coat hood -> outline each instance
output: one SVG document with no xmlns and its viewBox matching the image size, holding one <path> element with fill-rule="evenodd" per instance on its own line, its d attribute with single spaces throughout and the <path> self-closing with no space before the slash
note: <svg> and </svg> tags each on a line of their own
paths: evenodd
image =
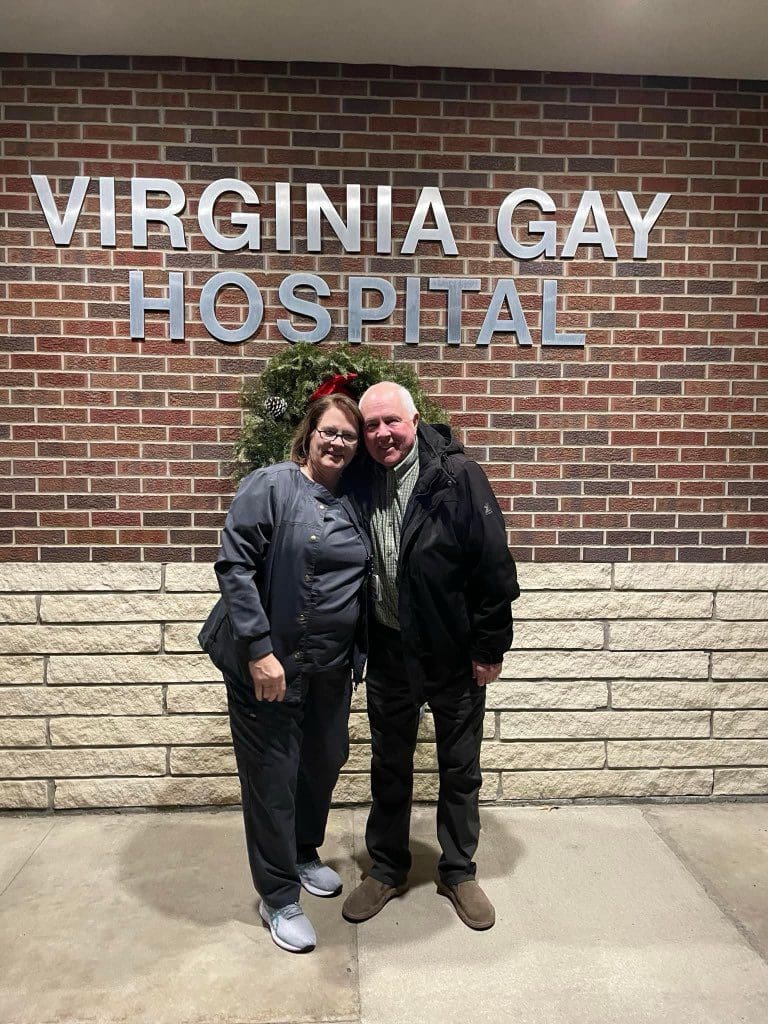
<svg viewBox="0 0 768 1024">
<path fill-rule="evenodd" d="M 464 450 L 463 446 L 454 438 L 450 427 L 445 424 L 431 424 L 419 422 L 417 429 L 419 448 L 420 477 L 424 478 L 425 474 L 429 473 L 429 483 L 434 484 L 434 474 L 442 472 L 454 483 L 454 477 L 447 457 L 458 454 L 463 454 Z"/>
<path fill-rule="evenodd" d="M 465 452 L 462 444 L 453 437 L 450 426 L 442 423 L 430 424 L 422 421 L 418 423 L 417 432 L 420 445 L 424 445 L 431 450 L 434 456 L 451 455 Z"/>
</svg>

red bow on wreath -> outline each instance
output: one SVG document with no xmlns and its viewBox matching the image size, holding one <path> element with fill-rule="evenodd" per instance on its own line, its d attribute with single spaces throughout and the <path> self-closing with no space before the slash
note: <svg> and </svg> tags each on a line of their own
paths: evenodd
<svg viewBox="0 0 768 1024">
<path fill-rule="evenodd" d="M 343 394 L 353 399 L 355 397 L 349 386 L 352 380 L 356 379 L 358 374 L 352 372 L 345 374 L 336 373 L 324 379 L 320 385 L 309 398 L 309 402 L 313 402 L 321 397 L 337 393 Z"/>
</svg>

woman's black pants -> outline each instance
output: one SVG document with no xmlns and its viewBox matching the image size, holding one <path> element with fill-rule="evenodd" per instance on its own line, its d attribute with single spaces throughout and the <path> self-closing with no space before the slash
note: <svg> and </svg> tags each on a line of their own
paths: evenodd
<svg viewBox="0 0 768 1024">
<path fill-rule="evenodd" d="M 269 905 L 278 909 L 299 900 L 300 885 L 296 864 L 314 859 L 323 842 L 332 795 L 340 770 L 349 757 L 348 721 L 351 697 L 351 675 L 349 667 L 303 678 L 301 700 L 297 703 L 252 701 L 246 706 L 233 695 L 239 690 L 227 679 L 230 722 L 241 789 L 247 848 L 254 887 Z"/>
</svg>

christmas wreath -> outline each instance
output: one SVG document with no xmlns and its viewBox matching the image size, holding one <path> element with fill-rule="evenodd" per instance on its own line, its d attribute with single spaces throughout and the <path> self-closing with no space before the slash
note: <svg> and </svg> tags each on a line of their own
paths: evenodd
<svg viewBox="0 0 768 1024">
<path fill-rule="evenodd" d="M 256 382 L 245 386 L 241 400 L 246 411 L 243 428 L 235 447 L 236 468 L 233 476 L 238 481 L 252 470 L 287 459 L 293 431 L 304 414 L 310 401 L 333 390 L 340 390 L 358 400 L 368 387 L 383 380 L 392 380 L 408 388 L 423 417 L 429 422 L 447 422 L 447 416 L 440 406 L 423 391 L 415 371 L 406 364 L 389 361 L 364 346 L 343 344 L 328 349 L 309 343 L 295 343 L 271 358 Z"/>
</svg>

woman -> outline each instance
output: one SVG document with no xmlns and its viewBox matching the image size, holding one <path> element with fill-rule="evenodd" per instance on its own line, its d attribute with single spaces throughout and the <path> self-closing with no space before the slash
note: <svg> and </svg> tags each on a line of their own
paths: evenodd
<svg viewBox="0 0 768 1024">
<path fill-rule="evenodd" d="M 352 677 L 360 679 L 365 655 L 365 585 L 370 565 L 370 545 L 342 488 L 341 474 L 357 454 L 363 424 L 357 405 L 343 394 L 329 394 L 314 401 L 294 434 L 291 460 L 255 471 L 244 480 L 234 498 L 223 530 L 220 555 L 215 567 L 222 596 L 200 635 L 200 641 L 225 676 L 233 741 L 241 787 L 247 846 L 253 880 L 260 897 L 259 912 L 277 945 L 292 952 L 307 952 L 316 946 L 315 932 L 299 905 L 300 886 L 317 896 L 337 896 L 342 886 L 340 876 L 318 858 L 317 848 L 323 841 L 333 788 L 348 756 L 348 722 Z"/>
</svg>

